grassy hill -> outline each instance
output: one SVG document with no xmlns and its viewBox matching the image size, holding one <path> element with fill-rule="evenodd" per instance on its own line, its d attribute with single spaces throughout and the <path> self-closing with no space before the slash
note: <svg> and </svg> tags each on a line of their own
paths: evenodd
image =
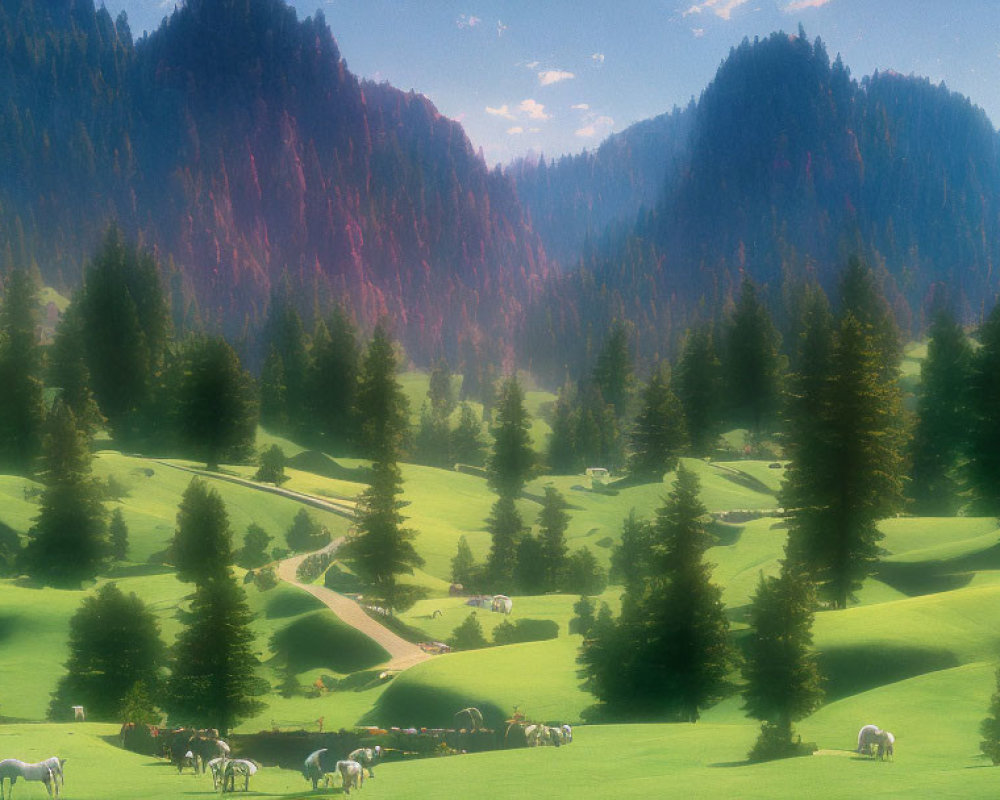
<svg viewBox="0 0 1000 800">
<path fill-rule="evenodd" d="M 364 796 L 441 797 L 489 786 L 489 798 L 522 797 L 529 788 L 557 787 L 564 797 L 651 797 L 670 791 L 698 796 L 798 797 L 806 785 L 818 796 L 995 797 L 996 777 L 978 751 L 978 727 L 992 695 L 1000 634 L 1000 532 L 996 519 L 900 517 L 884 521 L 881 565 L 846 610 L 818 612 L 814 633 L 826 680 L 827 704 L 797 727 L 803 738 L 820 746 L 816 756 L 758 766 L 744 762 L 758 725 L 744 716 L 738 695 L 707 710 L 697 725 L 583 725 L 572 746 L 383 765 Z M 438 656 L 387 681 L 379 678 L 386 654 L 299 590 L 281 584 L 267 593 L 247 586 L 264 678 L 272 688 L 265 710 L 237 730 L 313 727 L 321 716 L 327 729 L 360 724 L 433 726 L 450 724 L 456 710 L 475 704 L 496 724 L 518 708 L 533 719 L 579 723 L 589 719 L 593 698 L 582 689 L 576 658 L 581 638 L 568 632 L 575 596 L 514 597 L 514 619 L 552 620 L 559 626 L 557 639 Z M 399 617 L 432 639 L 445 640 L 470 611 L 463 598 L 448 597 L 449 566 L 459 537 L 465 535 L 479 560 L 490 548 L 484 522 L 495 499 L 482 477 L 405 463 L 404 512 L 426 566 L 413 578 L 431 593 Z M 702 481 L 702 500 L 712 512 L 748 512 L 711 526 L 717 542 L 707 553 L 738 636 L 760 575 L 777 571 L 787 532 L 777 510 L 781 462 L 744 460 L 713 462 L 685 459 Z M 192 476 L 181 461 L 161 463 L 106 450 L 97 453 L 95 474 L 118 493 L 107 508 L 122 507 L 130 532 L 130 560 L 104 579 L 141 594 L 156 612 L 168 643 L 179 631 L 178 611 L 192 590 L 156 563 L 174 533 L 177 505 Z M 38 588 L 10 579 L 0 581 L 0 718 L 40 721 L 63 668 L 69 619 L 88 592 Z M 1 755 L 35 758 L 57 752 L 72 759 L 67 768 L 73 798 L 101 798 L 164 797 L 211 791 L 209 783 L 113 747 L 114 725 L 0 725 Z M 570 502 L 569 547 L 588 546 L 606 565 L 628 511 L 651 518 L 674 479 L 597 493 L 583 476 L 537 476 L 518 503 L 526 523 L 534 524 L 546 486 L 556 486 Z M 260 445 L 280 444 L 295 459 L 286 488 L 349 505 L 363 489 L 364 461 L 323 456 L 261 432 Z M 237 546 L 250 521 L 262 525 L 279 546 L 300 502 L 207 477 L 226 502 Z M 0 475 L 0 523 L 24 534 L 37 512 L 37 483 Z M 857 729 L 870 721 L 894 730 L 898 744 L 895 764 L 875 764 L 852 756 Z M 299 774 L 268 768 L 253 782 L 251 789 L 279 797 L 306 797 L 306 785 Z M 303 688 L 323 678 L 330 691 L 284 697 L 277 692 L 289 665 Z M 309 509 L 335 536 L 345 534 L 351 522 L 339 514 Z M 488 639 L 502 616 L 478 611 Z M 599 598 L 617 611 L 620 588 L 612 586 Z M 41 797 L 42 786 L 19 786 L 19 797 Z M 226 466 L 224 471 L 250 478 L 254 467 Z M 410 394 L 426 392 L 426 376 L 411 381 Z M 530 393 L 538 409 L 549 400 Z"/>
</svg>

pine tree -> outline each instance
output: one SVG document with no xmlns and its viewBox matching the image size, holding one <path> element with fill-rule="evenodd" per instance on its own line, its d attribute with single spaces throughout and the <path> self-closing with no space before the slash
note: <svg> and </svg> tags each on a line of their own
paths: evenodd
<svg viewBox="0 0 1000 800">
<path fill-rule="evenodd" d="M 789 556 L 794 567 L 806 569 L 838 608 L 845 608 L 850 594 L 874 568 L 881 534 L 876 522 L 895 508 L 901 496 L 901 403 L 897 381 L 885 382 L 883 365 L 872 338 L 850 312 L 840 321 L 830 355 L 828 377 L 823 383 L 819 403 L 812 408 L 813 422 L 807 431 L 799 430 L 791 434 L 800 440 L 791 442 L 792 466 L 787 472 L 781 498 L 789 517 Z"/>
<path fill-rule="evenodd" d="M 130 688 L 140 683 L 155 696 L 162 681 L 161 666 L 167 653 L 161 638 L 157 617 L 134 592 L 126 596 L 114 583 L 108 583 L 84 599 L 69 623 L 69 657 L 65 665 L 66 673 L 58 682 L 48 711 L 50 720 L 62 720 L 70 718 L 72 704 L 85 705 L 89 719 L 97 721 L 117 721 L 122 702 Z"/>
<path fill-rule="evenodd" d="M 412 573 L 414 569 L 423 565 L 423 559 L 417 552 L 413 543 L 417 532 L 403 526 L 405 519 L 400 511 L 404 504 L 398 499 L 402 492 L 402 476 L 395 461 L 377 461 L 373 464 L 371 483 L 361 496 L 356 509 L 356 533 L 342 548 L 344 558 L 350 561 L 356 573 L 372 587 L 372 592 L 382 599 L 389 609 L 403 609 L 415 599 L 412 589 L 399 585 L 398 576 Z"/>
<path fill-rule="evenodd" d="M 330 542 L 330 533 L 304 508 L 300 508 L 285 535 L 286 541 L 291 550 L 297 552 L 310 552 L 323 547 Z"/>
<path fill-rule="evenodd" d="M 721 368 L 710 331 L 705 327 L 694 329 L 688 333 L 676 371 L 674 383 L 676 393 L 683 409 L 687 432 L 690 440 L 692 454 L 699 456 L 710 454 L 721 425 L 721 403 L 724 393 Z"/>
<path fill-rule="evenodd" d="M 872 347 L 875 352 L 881 379 L 894 382 L 898 377 L 899 365 L 902 353 L 902 345 L 899 331 L 891 309 L 872 272 L 863 261 L 856 256 L 852 256 L 840 280 L 839 288 L 841 301 L 839 315 L 841 319 L 850 314 L 858 321 L 866 335 L 870 338 Z"/>
<path fill-rule="evenodd" d="M 725 389 L 730 406 L 730 414 L 732 421 L 758 433 L 770 428 L 778 408 L 781 371 L 781 362 L 778 354 L 779 336 L 766 309 L 757 296 L 757 289 L 748 278 L 742 284 L 740 297 L 727 329 L 725 355 L 723 366 Z"/>
<path fill-rule="evenodd" d="M 233 562 L 232 539 L 227 511 L 221 496 L 202 479 L 195 477 L 190 482 L 182 497 L 177 516 L 177 524 L 171 548 L 171 557 L 180 581 L 203 582 L 216 576 L 228 574 L 229 565 Z"/>
<path fill-rule="evenodd" d="M 270 559 L 267 548 L 273 538 L 259 525 L 255 523 L 250 523 L 243 539 L 243 546 L 238 554 L 237 563 L 247 569 L 256 569 L 267 563 Z"/>
<path fill-rule="evenodd" d="M 590 689 L 612 710 L 644 717 L 696 721 L 700 710 L 720 695 L 733 655 L 728 639 L 728 623 L 719 588 L 710 582 L 710 567 L 702 558 L 711 541 L 704 525 L 705 509 L 698 498 L 699 483 L 696 475 L 681 466 L 668 500 L 658 512 L 653 529 L 652 575 L 623 595 L 621 616 L 616 624 L 598 618 L 581 654 Z"/>
<path fill-rule="evenodd" d="M 907 487 L 907 493 L 914 513 L 927 516 L 955 515 L 960 505 L 958 472 L 959 460 L 964 452 L 971 418 L 969 411 L 968 390 L 972 373 L 972 349 L 964 332 L 948 311 L 941 310 L 936 314 L 931 326 L 927 355 L 921 366 L 921 378 L 917 407 L 917 420 L 910 449 L 911 479 Z"/>
<path fill-rule="evenodd" d="M 967 472 L 971 496 L 971 511 L 977 515 L 1000 516 L 1000 405 L 1000 305 L 996 305 L 980 329 L 978 338 L 981 345 L 974 355 L 969 391 L 970 416 Z"/>
<path fill-rule="evenodd" d="M 99 486 L 91 474 L 91 455 L 86 434 L 78 429 L 72 412 L 62 402 L 57 402 L 49 416 L 43 448 L 43 481 L 46 487 L 41 499 L 41 508 L 29 533 L 30 541 L 21 554 L 23 568 L 29 574 L 54 585 L 71 586 L 97 576 L 107 553 L 106 513 L 102 504 Z"/>
<path fill-rule="evenodd" d="M 566 568 L 568 548 L 566 542 L 566 533 L 569 523 L 569 516 L 565 510 L 567 503 L 562 494 L 553 487 L 546 487 L 541 510 L 536 521 L 539 529 L 540 557 L 542 568 L 541 586 L 543 591 L 556 591 L 559 587 Z"/>
<path fill-rule="evenodd" d="M 21 270 L 14 270 L 6 279 L 0 311 L 0 411 L 0 470 L 24 474 L 30 473 L 41 446 L 45 412 L 41 374 L 41 359 L 36 330 L 38 312 L 37 291 L 28 274 Z"/>
<path fill-rule="evenodd" d="M 687 435 L 681 404 L 671 389 L 668 370 L 665 365 L 653 373 L 642 394 L 640 411 L 634 422 L 631 437 L 631 455 L 629 461 L 629 471 L 635 477 L 647 481 L 660 482 L 665 474 L 676 467 L 679 457 L 687 442 Z"/>
<path fill-rule="evenodd" d="M 634 594 L 641 592 L 641 582 L 650 577 L 653 534 L 650 522 L 639 518 L 633 508 L 623 523 L 621 542 L 612 550 L 610 577 L 612 581 L 624 586 L 627 592 Z"/>
<path fill-rule="evenodd" d="M 116 439 L 130 444 L 140 439 L 149 420 L 145 419 L 155 377 L 161 366 L 169 335 L 170 317 L 157 268 L 152 256 L 125 242 L 120 231 L 112 226 L 107 233 L 95 257 L 86 270 L 79 298 L 83 340 L 93 393 Z"/>
<path fill-rule="evenodd" d="M 260 423 L 272 432 L 286 432 L 288 428 L 287 389 L 285 382 L 284 367 L 281 357 L 273 346 L 269 352 L 262 369 L 260 380 Z"/>
<path fill-rule="evenodd" d="M 764 723 L 761 736 L 751 757 L 754 761 L 794 754 L 795 748 L 792 742 L 792 725 L 814 711 L 820 704 L 822 693 L 815 654 L 811 649 L 815 591 L 810 581 L 803 575 L 788 567 L 787 562 L 778 577 L 761 577 L 750 610 L 751 633 L 746 640 L 742 672 L 746 685 L 743 691 L 744 707 L 748 714 Z"/>
<path fill-rule="evenodd" d="M 579 473 L 582 467 L 577 450 L 576 433 L 579 415 L 572 406 L 570 391 L 564 388 L 560 393 L 554 407 L 549 440 L 548 461 L 549 470 L 555 475 L 569 475 Z"/>
<path fill-rule="evenodd" d="M 996 690 L 992 698 L 989 710 L 989 716 L 980 723 L 980 733 L 984 737 L 980 744 L 980 750 L 991 760 L 994 765 L 1000 765 L 1000 669 L 996 676 Z"/>
<path fill-rule="evenodd" d="M 458 423 L 449 435 L 449 461 L 453 464 L 464 464 L 476 466 L 482 465 L 485 447 L 482 437 L 482 423 L 470 406 L 466 403 L 461 403 Z"/>
<path fill-rule="evenodd" d="M 277 486 L 289 479 L 284 472 L 287 460 L 284 452 L 280 446 L 274 443 L 271 447 L 261 453 L 258 469 L 254 476 L 254 480 L 263 482 L 272 483 Z"/>
<path fill-rule="evenodd" d="M 421 419 L 420 426 L 414 441 L 414 461 L 428 466 L 443 467 L 449 466 L 450 456 L 450 433 L 448 419 L 426 402 L 421 410 Z"/>
<path fill-rule="evenodd" d="M 129 544 L 128 537 L 129 532 L 121 508 L 116 508 L 113 513 L 108 528 L 111 553 L 111 557 L 116 560 L 121 561 L 125 560 L 127 556 Z"/>
<path fill-rule="evenodd" d="M 461 624 L 454 629 L 449 642 L 455 650 L 467 650 L 478 649 L 488 645 L 475 611 L 472 611 Z"/>
<path fill-rule="evenodd" d="M 79 424 L 89 435 L 93 435 L 104 422 L 91 389 L 90 373 L 87 365 L 85 344 L 83 338 L 83 322 L 79 301 L 74 300 L 63 314 L 56 331 L 54 340 L 49 352 L 49 382 L 59 390 L 58 396 L 73 412 Z"/>
<path fill-rule="evenodd" d="M 524 405 L 524 394 L 515 375 L 506 380 L 501 388 L 494 427 L 494 441 L 493 450 L 487 462 L 488 481 L 490 487 L 502 497 L 515 498 L 520 494 L 534 466 L 534 455 L 531 445 L 530 433 L 531 419 Z"/>
<path fill-rule="evenodd" d="M 509 590 L 513 583 L 514 571 L 517 559 L 517 545 L 524 532 L 524 525 L 512 497 L 501 495 L 493 506 L 490 517 L 487 522 L 487 527 L 491 537 L 491 546 L 486 565 L 486 577 L 495 588 L 500 591 Z"/>
<path fill-rule="evenodd" d="M 188 723 L 196 719 L 201 724 L 217 728 L 223 736 L 239 721 L 258 712 L 264 705 L 254 698 L 255 671 L 259 663 L 254 653 L 255 641 L 252 629 L 253 615 L 248 607 L 245 594 L 228 569 L 200 580 L 186 618 L 186 625 L 177 638 L 171 672 L 164 698 L 165 709 L 173 723 Z"/>
<path fill-rule="evenodd" d="M 255 446 L 258 409 L 252 379 L 242 367 L 237 355 L 224 339 L 197 339 L 188 345 L 185 355 L 185 372 L 179 391 L 178 416 L 181 439 L 190 452 L 204 459 L 209 469 L 217 469 L 222 459 L 237 461 L 247 458 Z"/>
<path fill-rule="evenodd" d="M 358 432 L 361 455 L 376 461 L 395 462 L 407 436 L 409 423 L 408 402 L 395 376 L 397 364 L 392 342 L 384 326 L 380 323 L 376 328 L 362 361 L 356 401 L 356 411 L 359 422 Z"/>
<path fill-rule="evenodd" d="M 439 416 L 446 418 L 453 412 L 456 402 L 452 384 L 452 374 L 445 360 L 439 360 L 431 372 L 428 391 L 428 397 L 431 409 Z"/>
<path fill-rule="evenodd" d="M 599 595 L 604 591 L 607 585 L 607 575 L 605 570 L 601 567 L 593 553 L 588 547 L 584 546 L 571 553 L 567 558 L 560 588 L 567 593 L 590 595 Z"/>
<path fill-rule="evenodd" d="M 451 559 L 451 583 L 460 584 L 466 589 L 470 589 L 477 583 L 478 569 L 472 552 L 466 537 L 463 535 L 459 537 L 455 556 Z"/>
<path fill-rule="evenodd" d="M 513 572 L 513 582 L 521 594 L 531 595 L 543 593 L 546 581 L 546 565 L 544 557 L 543 545 L 536 537 L 525 531 L 518 541 Z"/>
<path fill-rule="evenodd" d="M 629 333 L 622 321 L 616 321 L 611 327 L 598 355 L 592 376 L 593 382 L 599 389 L 604 400 L 613 407 L 614 415 L 620 419 L 627 414 L 634 380 L 631 356 L 628 349 L 629 343 Z"/>
<path fill-rule="evenodd" d="M 265 352 L 274 352 L 277 358 L 268 371 L 268 378 L 274 387 L 283 386 L 285 392 L 275 391 L 269 398 L 269 404 L 273 399 L 274 405 L 269 407 L 268 420 L 272 426 L 283 419 L 285 426 L 281 432 L 297 435 L 308 429 L 309 419 L 309 360 L 307 342 L 300 315 L 293 304 L 287 282 L 283 281 L 272 293 L 267 318 L 262 336 Z M 280 359 L 280 372 L 276 361 Z M 283 409 L 281 402 L 283 393 Z"/>
<path fill-rule="evenodd" d="M 344 309 L 337 306 L 325 322 L 318 326 L 314 336 L 310 374 L 310 415 L 322 436 L 321 442 L 330 453 L 345 454 L 349 452 L 353 439 L 355 396 L 357 389 L 360 355 L 357 331 Z"/>
</svg>

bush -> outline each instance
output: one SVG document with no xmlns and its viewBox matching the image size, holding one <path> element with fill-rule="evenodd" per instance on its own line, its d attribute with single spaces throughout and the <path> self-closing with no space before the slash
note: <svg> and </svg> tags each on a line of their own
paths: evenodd
<svg viewBox="0 0 1000 800">
<path fill-rule="evenodd" d="M 324 528 L 303 508 L 298 512 L 286 534 L 286 541 L 292 550 L 298 552 L 305 552 L 318 549 L 329 543 L 331 539 L 329 532 Z"/>
<path fill-rule="evenodd" d="M 296 572 L 296 576 L 298 580 L 304 583 L 310 583 L 322 574 L 328 567 L 333 559 L 332 553 L 326 552 L 311 555 L 304 559 L 299 565 Z"/>
<path fill-rule="evenodd" d="M 277 445 L 273 445 L 261 454 L 258 469 L 254 476 L 254 480 L 279 485 L 288 479 L 284 472 L 287 459 L 282 449 Z"/>
<path fill-rule="evenodd" d="M 493 630 L 493 640 L 495 645 L 502 645 L 526 642 L 540 641 L 557 638 L 559 630 L 558 623 L 552 620 L 519 619 L 513 625 L 509 620 L 505 620 Z"/>
<path fill-rule="evenodd" d="M 765 721 L 761 727 L 761 732 L 748 756 L 749 760 L 759 762 L 799 756 L 811 755 L 817 748 L 814 743 L 804 743 L 800 740 L 792 742 L 790 728 L 781 726 L 775 723 Z"/>
<path fill-rule="evenodd" d="M 276 587 L 279 582 L 273 567 L 269 567 L 256 571 L 254 581 L 256 586 L 259 591 L 264 592 Z"/>
<path fill-rule="evenodd" d="M 469 650 L 482 648 L 488 645 L 475 611 L 472 611 L 463 622 L 454 629 L 449 643 L 454 650 Z"/>
</svg>

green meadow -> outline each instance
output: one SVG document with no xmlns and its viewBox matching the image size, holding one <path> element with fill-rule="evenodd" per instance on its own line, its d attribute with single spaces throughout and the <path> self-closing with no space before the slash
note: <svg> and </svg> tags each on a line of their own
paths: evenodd
<svg viewBox="0 0 1000 800">
<path fill-rule="evenodd" d="M 882 564 L 844 611 L 818 611 L 813 634 L 826 681 L 826 705 L 796 727 L 802 739 L 818 746 L 816 755 L 754 766 L 745 761 L 759 726 L 744 715 L 738 694 L 723 700 L 694 725 L 600 724 L 575 662 L 582 639 L 568 632 L 576 596 L 514 596 L 513 619 L 551 620 L 558 626 L 555 639 L 436 656 L 388 680 L 379 675 L 388 655 L 378 645 L 345 625 L 311 596 L 283 583 L 265 593 L 248 584 L 262 678 L 271 688 L 261 714 L 238 725 L 238 734 L 274 728 L 315 730 L 321 717 L 327 730 L 358 725 L 447 727 L 459 709 L 475 704 L 497 726 L 517 710 L 533 720 L 574 724 L 573 745 L 383 764 L 364 789 L 365 797 L 521 797 L 540 790 L 570 798 L 679 796 L 760 798 L 801 797 L 805 786 L 816 797 L 995 797 L 998 776 L 978 750 L 978 727 L 990 701 L 1000 644 L 1000 530 L 995 519 L 903 517 L 883 521 Z M 66 798 L 173 798 L 212 792 L 208 777 L 178 774 L 163 762 L 119 750 L 116 724 L 44 724 L 50 694 L 63 671 L 69 619 L 94 585 L 78 591 L 56 590 L 9 579 L 0 581 L 0 719 L 0 756 L 36 760 L 56 753 L 68 758 Z M 426 565 L 411 578 L 429 593 L 399 618 L 430 640 L 445 641 L 473 609 L 448 593 L 451 559 L 462 535 L 480 560 L 490 549 L 485 522 L 495 498 L 480 476 L 404 463 L 404 511 Z M 713 512 L 741 511 L 711 526 L 716 544 L 707 552 L 738 638 L 760 576 L 776 573 L 786 539 L 776 497 L 784 470 L 780 460 L 684 461 L 701 479 L 703 503 Z M 160 560 L 173 535 L 178 504 L 197 464 L 180 461 L 161 462 L 101 449 L 94 462 L 95 476 L 116 489 L 106 507 L 122 509 L 130 532 L 129 560 L 103 579 L 140 594 L 155 611 L 168 644 L 180 630 L 178 614 L 192 592 Z M 518 505 L 526 522 L 534 525 L 546 486 L 558 487 L 570 505 L 569 548 L 587 545 L 606 567 L 628 512 L 651 518 L 671 488 L 672 474 L 655 484 L 615 485 L 597 492 L 586 476 L 539 476 L 529 483 Z M 365 463 L 310 452 L 261 431 L 259 447 L 279 444 L 293 461 L 284 488 L 349 506 L 364 488 L 356 470 Z M 251 521 L 260 525 L 283 547 L 285 531 L 302 505 L 297 500 L 207 476 L 226 502 L 237 547 Z M 37 483 L 0 475 L 0 523 L 24 535 L 37 511 Z M 876 764 L 852 753 L 858 728 L 873 721 L 897 735 L 896 761 Z M 267 766 L 252 782 L 251 793 L 290 798 L 314 796 L 299 773 Z M 334 536 L 346 535 L 352 522 L 340 514 L 309 508 Z M 476 611 L 488 640 L 502 617 L 487 610 Z M 409 376 L 406 390 L 415 398 L 426 392 L 427 375 Z M 303 690 L 284 697 L 279 690 L 290 669 Z M 599 599 L 617 612 L 621 587 L 610 586 Z M 18 784 L 18 798 L 42 798 L 43 786 Z M 553 396 L 529 391 L 533 409 L 543 411 Z M 232 464 L 222 472 L 251 479 L 254 467 Z M 316 795 L 340 794 L 336 787 Z"/>
</svg>

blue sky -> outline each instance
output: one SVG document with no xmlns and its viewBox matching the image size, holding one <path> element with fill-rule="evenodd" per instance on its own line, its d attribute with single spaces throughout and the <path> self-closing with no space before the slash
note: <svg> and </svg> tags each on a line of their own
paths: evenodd
<svg viewBox="0 0 1000 800">
<path fill-rule="evenodd" d="M 839 52 L 855 77 L 886 69 L 927 77 L 965 95 L 987 111 L 995 126 L 1000 119 L 1000 3 L 993 0 L 601 0 L 292 0 L 301 18 L 322 9 L 349 68 L 357 75 L 426 94 L 443 114 L 458 120 L 491 165 L 533 153 L 553 157 L 596 147 L 607 135 L 697 97 L 713 77 L 721 61 L 743 37 L 765 36 L 778 29 L 794 32 L 801 22 L 810 38 L 822 37 L 832 58 Z M 104 0 L 111 13 L 126 9 L 134 34 L 153 28 L 173 9 L 175 0 Z"/>
</svg>

